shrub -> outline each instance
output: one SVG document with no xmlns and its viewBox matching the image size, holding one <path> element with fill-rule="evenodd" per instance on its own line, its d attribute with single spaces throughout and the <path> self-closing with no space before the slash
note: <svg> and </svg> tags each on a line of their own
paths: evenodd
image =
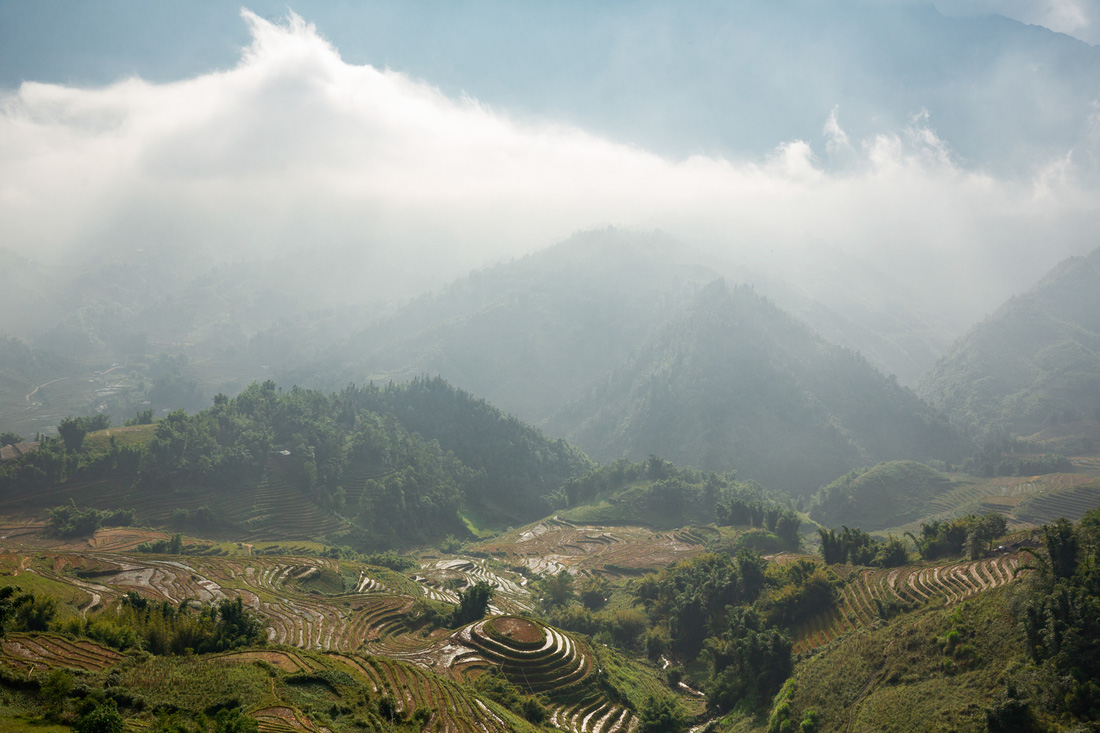
<svg viewBox="0 0 1100 733">
<path fill-rule="evenodd" d="M 79 718 L 73 728 L 74 733 L 123 733 L 125 726 L 123 718 L 117 709 L 117 705 L 113 699 L 108 699 Z"/>
</svg>

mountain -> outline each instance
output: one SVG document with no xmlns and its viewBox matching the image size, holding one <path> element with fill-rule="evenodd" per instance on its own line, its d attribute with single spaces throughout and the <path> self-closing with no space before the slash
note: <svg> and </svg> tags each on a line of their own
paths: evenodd
<svg viewBox="0 0 1100 733">
<path fill-rule="evenodd" d="M 962 338 L 919 380 L 915 391 L 932 404 L 944 411 L 954 423 L 976 433 L 996 426 L 1024 436 L 1059 423 L 1100 419 L 1100 248 L 1085 256 L 1071 257 L 1058 265 L 1027 292 L 1011 299 Z"/>
<path fill-rule="evenodd" d="M 340 347 L 319 362 L 286 376 L 283 381 L 302 381 L 317 373 L 333 375 L 331 386 L 364 379 L 404 381 L 421 374 L 442 375 L 450 382 L 527 421 L 537 424 L 605 375 L 638 347 L 667 316 L 687 302 L 698 287 L 716 277 L 712 270 L 686 261 L 686 257 L 667 236 L 610 230 L 584 232 L 536 254 L 470 274 L 442 290 L 418 298 L 392 315 L 358 330 Z"/>
<path fill-rule="evenodd" d="M 956 460 L 966 449 L 966 442 L 912 392 L 874 369 L 859 353 L 827 343 L 802 323 L 747 287 L 731 287 L 718 280 L 702 290 L 692 305 L 662 327 L 638 354 L 578 400 L 565 407 L 545 424 L 549 433 L 562 434 L 599 461 L 625 457 L 637 460 L 654 453 L 682 465 L 721 472 L 734 470 L 771 488 L 805 495 L 855 467 L 890 459 L 935 457 Z"/>
</svg>

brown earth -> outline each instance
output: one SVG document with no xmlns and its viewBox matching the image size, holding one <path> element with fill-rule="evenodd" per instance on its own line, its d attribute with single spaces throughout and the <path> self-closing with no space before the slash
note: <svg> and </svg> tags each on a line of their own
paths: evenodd
<svg viewBox="0 0 1100 733">
<path fill-rule="evenodd" d="M 521 618 L 510 616 L 495 618 L 490 622 L 493 629 L 502 635 L 520 644 L 531 644 L 539 642 L 545 639 L 545 634 L 541 626 Z"/>
</svg>

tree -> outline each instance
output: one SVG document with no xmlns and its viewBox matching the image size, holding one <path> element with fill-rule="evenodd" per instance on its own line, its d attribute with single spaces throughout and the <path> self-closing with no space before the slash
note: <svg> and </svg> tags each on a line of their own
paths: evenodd
<svg viewBox="0 0 1100 733">
<path fill-rule="evenodd" d="M 887 568 L 900 566 L 909 562 L 909 554 L 904 542 L 899 538 L 890 534 L 885 542 L 880 544 L 874 560 L 876 566 Z"/>
<path fill-rule="evenodd" d="M 68 416 L 60 421 L 57 428 L 59 435 L 64 443 L 66 451 L 71 453 L 75 453 L 80 451 L 85 437 L 88 431 L 86 422 L 83 418 Z"/>
<path fill-rule="evenodd" d="M 541 600 L 545 606 L 550 607 L 567 605 L 573 597 L 573 591 L 574 580 L 567 570 L 563 569 L 557 575 L 549 575 L 539 580 L 539 586 L 541 590 Z"/>
<path fill-rule="evenodd" d="M 452 626 L 458 626 L 463 625 L 482 618 L 488 609 L 493 593 L 492 587 L 486 581 L 479 581 L 461 593 L 459 598 L 460 602 L 453 615 Z"/>
<path fill-rule="evenodd" d="M 977 539 L 986 544 L 986 549 L 991 550 L 993 541 L 1004 535 L 1007 530 L 1007 521 L 1004 515 L 996 512 L 992 512 L 981 516 L 976 522 L 975 531 Z"/>
<path fill-rule="evenodd" d="M 57 599 L 49 596 L 38 597 L 32 593 L 24 593 L 15 600 L 15 618 L 17 628 L 28 631 L 47 631 L 56 615 L 58 603 Z"/>
<path fill-rule="evenodd" d="M 23 438 L 17 433 L 9 431 L 0 432 L 0 447 L 4 446 L 17 444 L 23 442 Z"/>
<path fill-rule="evenodd" d="M 606 604 L 609 590 L 609 585 L 605 578 L 597 576 L 588 576 L 581 584 L 579 594 L 580 599 L 583 605 L 590 610 L 597 610 Z"/>
<path fill-rule="evenodd" d="M 1052 572 L 1056 578 L 1068 578 L 1074 575 L 1077 565 L 1077 555 L 1078 547 L 1077 538 L 1073 525 L 1069 520 L 1062 518 L 1050 524 L 1044 525 L 1042 529 L 1044 541 L 1051 563 Z"/>
<path fill-rule="evenodd" d="M 726 631 L 719 636 L 707 638 L 704 652 L 709 659 L 713 674 L 713 681 L 707 695 L 708 706 L 724 713 L 745 698 L 752 704 L 760 704 L 770 699 L 790 674 L 793 664 L 791 657 L 792 644 L 789 638 L 775 627 L 767 627 L 759 614 L 753 608 L 739 607 L 732 610 Z"/>
<path fill-rule="evenodd" d="M 239 708 L 225 709 L 220 710 L 215 718 L 213 733 L 258 733 L 258 722 Z"/>
<path fill-rule="evenodd" d="M 65 701 L 74 687 L 74 677 L 70 671 L 62 669 L 54 669 L 49 672 L 41 685 L 41 690 L 52 715 L 59 717 L 64 711 Z"/>
<path fill-rule="evenodd" d="M 5 586 L 0 588 L 0 637 L 4 636 L 15 609 L 15 594 L 19 589 L 15 586 Z"/>
<path fill-rule="evenodd" d="M 233 601 L 224 601 L 217 606 L 217 613 L 219 629 L 218 648 L 223 649 L 249 645 L 259 640 L 264 625 L 249 609 L 244 606 L 242 597 L 238 596 Z"/>
<path fill-rule="evenodd" d="M 108 699 L 78 719 L 73 728 L 74 733 L 123 733 L 125 726 L 124 720 L 118 711 L 116 702 L 112 699 Z"/>
<path fill-rule="evenodd" d="M 688 718 L 678 703 L 671 697 L 656 698 L 649 695 L 639 714 L 640 724 L 637 730 L 641 733 L 677 733 L 687 729 Z"/>
<path fill-rule="evenodd" d="M 800 543 L 800 538 L 799 533 L 801 521 L 797 514 L 788 510 L 782 512 L 777 519 L 774 532 L 786 545 L 792 549 L 797 549 Z"/>
</svg>

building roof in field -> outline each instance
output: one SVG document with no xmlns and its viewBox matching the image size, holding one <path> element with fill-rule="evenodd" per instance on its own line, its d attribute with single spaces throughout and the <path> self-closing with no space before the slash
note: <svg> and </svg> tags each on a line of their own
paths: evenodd
<svg viewBox="0 0 1100 733">
<path fill-rule="evenodd" d="M 5 461 L 14 460 L 26 454 L 35 451 L 39 446 L 39 442 L 20 442 L 20 443 L 8 445 L 0 447 L 0 461 Z"/>
</svg>

